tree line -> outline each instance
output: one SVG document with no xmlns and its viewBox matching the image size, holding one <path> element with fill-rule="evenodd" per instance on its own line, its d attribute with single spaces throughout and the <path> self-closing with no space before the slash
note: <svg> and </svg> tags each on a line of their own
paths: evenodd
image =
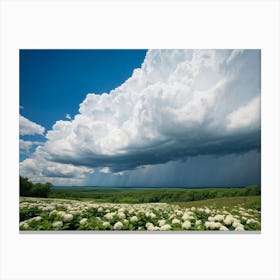
<svg viewBox="0 0 280 280">
<path fill-rule="evenodd" d="M 20 176 L 20 180 L 19 184 L 20 190 L 20 196 L 39 197 L 48 197 L 49 194 L 53 185 L 50 183 L 49 182 L 45 183 L 32 183 L 28 178 Z"/>
<path fill-rule="evenodd" d="M 242 188 L 219 188 L 197 189 L 159 189 L 143 190 L 135 189 L 131 190 L 111 189 L 104 189 L 88 190 L 76 188 L 74 189 L 57 189 L 53 188 L 48 196 L 52 198 L 85 199 L 93 199 L 101 202 L 122 203 L 140 203 L 163 202 L 184 202 L 218 198 L 245 196 L 257 196 L 261 194 L 261 188 L 258 186 L 249 186 Z"/>
</svg>

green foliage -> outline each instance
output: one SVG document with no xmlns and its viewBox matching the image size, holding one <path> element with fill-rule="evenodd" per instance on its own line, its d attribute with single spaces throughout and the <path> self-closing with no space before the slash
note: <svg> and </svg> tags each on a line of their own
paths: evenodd
<svg viewBox="0 0 280 280">
<path fill-rule="evenodd" d="M 36 207 L 32 207 L 28 208 L 25 207 L 20 209 L 20 221 L 21 221 L 32 218 L 40 214 L 41 211 Z"/>
<path fill-rule="evenodd" d="M 260 211 L 261 209 L 261 197 L 259 196 L 244 196 L 240 197 L 227 197 L 210 199 L 197 201 L 183 202 L 179 202 L 173 203 L 181 207 L 205 207 L 205 206 L 209 207 L 213 207 L 217 209 L 220 209 L 226 206 L 227 207 L 232 207 L 236 205 L 241 205 L 246 208 Z"/>
<path fill-rule="evenodd" d="M 90 189 L 84 188 L 62 189 L 50 189 L 49 197 L 53 198 L 76 199 L 80 199 L 84 200 L 89 199 L 93 199 L 99 202 L 124 203 L 142 203 L 165 202 L 188 202 L 219 198 L 236 197 L 259 196 L 261 193 L 260 187 L 256 186 L 249 186 L 244 188 L 217 188 L 195 189 L 177 189 L 173 188 L 165 189 L 129 189 L 131 190 L 123 189 Z"/>
<path fill-rule="evenodd" d="M 48 195 L 50 191 L 51 190 L 52 184 L 48 182 L 44 184 L 43 183 L 39 183 L 35 184 L 29 181 L 28 178 L 27 178 L 20 176 L 20 196 L 40 197 L 48 197 Z"/>
</svg>

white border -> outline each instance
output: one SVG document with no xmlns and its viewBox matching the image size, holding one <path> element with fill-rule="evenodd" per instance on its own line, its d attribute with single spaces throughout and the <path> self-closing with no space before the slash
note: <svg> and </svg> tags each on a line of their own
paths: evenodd
<svg viewBox="0 0 280 280">
<path fill-rule="evenodd" d="M 151 1 L 134 2 L 108 1 L 19 1 L 7 0 L 1 2 L 1 97 L 0 101 L 1 127 L 1 178 L 0 208 L 1 212 L 0 279 L 171 279 L 280 279 L 279 239 L 280 235 L 279 198 L 279 128 L 279 76 L 279 1 Z M 255 48 L 262 49 L 262 233 L 257 235 L 134 235 L 130 234 L 112 235 L 88 234 L 84 235 L 64 234 L 20 235 L 18 231 L 18 105 L 18 52 L 19 48 Z"/>
</svg>

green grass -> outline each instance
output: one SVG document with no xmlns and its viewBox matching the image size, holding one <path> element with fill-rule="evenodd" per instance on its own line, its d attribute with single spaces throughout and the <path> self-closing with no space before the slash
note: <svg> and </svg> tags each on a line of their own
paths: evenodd
<svg viewBox="0 0 280 280">
<path fill-rule="evenodd" d="M 165 202 L 169 203 L 174 202 L 185 202 L 225 198 L 251 196 L 260 196 L 261 190 L 259 186 L 250 186 L 243 188 L 216 188 L 194 189 L 179 189 L 173 188 L 151 189 L 88 189 L 84 188 L 66 189 L 52 189 L 49 195 L 49 198 L 84 200 L 94 200 L 98 202 L 123 203 L 142 203 Z"/>
<path fill-rule="evenodd" d="M 220 198 L 210 199 L 197 201 L 185 202 L 181 202 L 173 203 L 171 204 L 176 204 L 182 207 L 210 207 L 221 208 L 225 206 L 226 207 L 230 207 L 238 205 L 242 205 L 245 208 L 249 208 L 259 210 L 261 209 L 261 197 L 259 196 L 245 196 L 247 197 L 241 196 L 243 197 L 234 197 Z"/>
</svg>

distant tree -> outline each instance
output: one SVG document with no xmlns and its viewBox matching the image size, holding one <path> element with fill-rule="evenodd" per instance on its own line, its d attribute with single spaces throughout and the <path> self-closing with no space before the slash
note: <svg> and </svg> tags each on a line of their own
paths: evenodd
<svg viewBox="0 0 280 280">
<path fill-rule="evenodd" d="M 28 178 L 20 176 L 20 195 L 22 196 L 41 197 L 48 197 L 49 194 L 52 186 L 52 184 L 48 182 L 43 184 L 44 183 L 40 183 L 34 184 L 31 182 L 30 182 Z"/>
<path fill-rule="evenodd" d="M 21 177 L 20 175 L 20 195 L 23 196 L 28 196 L 30 193 L 31 192 L 32 184 L 28 179 L 29 178 Z"/>
</svg>

